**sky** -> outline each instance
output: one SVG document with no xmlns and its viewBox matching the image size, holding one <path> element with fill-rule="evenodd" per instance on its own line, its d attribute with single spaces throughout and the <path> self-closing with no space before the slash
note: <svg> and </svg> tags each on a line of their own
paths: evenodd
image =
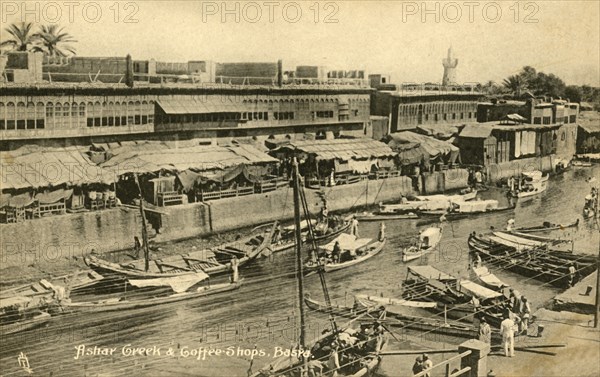
<svg viewBox="0 0 600 377">
<path fill-rule="evenodd" d="M 427 1 L 258 1 L 254 2 L 220 1 L 50 1 L 0 1 L 0 21 L 3 26 L 22 20 L 44 24 L 58 23 L 77 39 L 76 48 L 79 56 L 123 56 L 129 53 L 136 59 L 155 59 L 161 61 L 213 60 L 219 62 L 273 62 L 282 58 L 285 69 L 292 69 L 297 65 L 321 65 L 333 69 L 363 69 L 370 73 L 390 74 L 393 83 L 414 82 L 440 82 L 443 74 L 442 61 L 451 45 L 458 60 L 457 79 L 458 83 L 498 82 L 529 64 L 539 71 L 556 74 L 568 84 L 600 86 L 600 1 L 451 1 L 447 2 Z M 0 39 L 6 39 L 6 32 L 2 29 Z"/>
</svg>

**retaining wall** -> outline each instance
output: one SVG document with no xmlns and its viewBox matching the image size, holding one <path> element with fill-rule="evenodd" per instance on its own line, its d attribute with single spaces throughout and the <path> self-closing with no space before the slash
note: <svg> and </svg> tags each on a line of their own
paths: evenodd
<svg viewBox="0 0 600 377">
<path fill-rule="evenodd" d="M 141 219 L 136 208 L 120 207 L 115 209 L 47 217 L 14 224 L 0 224 L 0 249 L 1 261 L 0 268 L 29 265 L 33 263 L 86 255 L 93 250 L 99 253 L 128 249 L 133 246 L 133 237 L 141 234 Z M 270 193 L 217 200 L 206 203 L 197 203 L 161 208 L 159 213 L 147 213 L 148 223 L 161 232 L 154 239 L 158 242 L 217 233 L 270 222 L 276 220 L 288 220 L 293 218 L 293 189 L 288 187 Z M 320 190 L 305 190 L 309 211 L 318 214 L 322 205 L 322 197 L 326 198 L 330 211 L 345 211 L 386 201 L 399 199 L 401 195 L 412 193 L 411 179 L 405 176 L 383 180 L 366 180 L 354 184 L 324 188 Z M 463 184 L 447 174 L 441 175 L 447 188 Z"/>
</svg>

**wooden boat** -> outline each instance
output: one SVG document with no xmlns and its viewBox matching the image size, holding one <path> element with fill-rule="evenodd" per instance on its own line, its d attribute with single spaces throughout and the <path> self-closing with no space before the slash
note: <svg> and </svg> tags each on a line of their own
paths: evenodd
<svg viewBox="0 0 600 377">
<path fill-rule="evenodd" d="M 568 228 L 577 227 L 579 224 L 580 219 L 578 219 L 572 223 L 566 224 L 556 224 L 548 222 L 544 222 L 542 225 L 530 227 L 519 227 L 514 229 L 513 231 L 521 233 L 529 233 L 544 232 L 556 230 L 563 230 Z"/>
<path fill-rule="evenodd" d="M 248 372 L 249 376 L 275 376 L 298 377 L 306 375 L 307 371 L 303 370 L 303 366 L 310 366 L 312 360 L 325 361 L 334 356 L 338 356 L 340 364 L 333 369 L 326 368 L 325 372 L 332 375 L 360 377 L 370 375 L 375 372 L 381 361 L 380 353 L 386 345 L 386 340 L 383 333 L 384 327 L 376 321 L 386 315 L 382 312 L 381 317 L 372 320 L 370 326 L 362 327 L 360 332 L 349 330 L 349 325 L 339 330 L 332 315 L 329 316 L 332 327 L 332 331 L 311 342 L 306 341 L 305 321 L 303 308 L 306 303 L 306 298 L 302 293 L 304 288 L 302 269 L 301 229 L 297 225 L 295 231 L 296 239 L 296 267 L 299 273 L 296 274 L 299 290 L 298 301 L 300 319 L 299 334 L 299 342 L 294 356 L 283 356 L 271 362 L 256 373 Z M 300 183 L 297 160 L 293 158 L 293 179 L 295 223 L 300 224 L 300 202 L 305 199 Z M 321 283 L 327 303 L 328 313 L 331 314 L 332 309 L 328 299 L 329 295 L 324 280 L 325 276 L 321 275 Z M 310 358 L 304 356 L 304 351 L 310 349 Z M 341 363 L 344 359 L 353 361 Z M 319 269 L 319 274 L 324 274 L 323 270 Z M 343 348 L 338 348 L 338 344 L 343 344 Z"/>
<path fill-rule="evenodd" d="M 31 306 L 32 301 L 34 301 L 33 297 L 19 296 L 0 298 L 0 334 L 5 335 L 11 334 L 28 330 L 42 325 L 48 322 L 52 318 L 50 314 Z"/>
<path fill-rule="evenodd" d="M 444 216 L 446 220 L 450 221 L 455 220 L 470 218 L 477 216 L 494 214 L 512 211 L 516 208 L 513 206 L 498 208 L 491 205 L 488 209 L 476 210 L 469 211 L 465 210 L 453 210 L 449 212 L 445 211 L 418 211 L 418 216 L 426 220 L 417 224 L 422 224 L 431 223 L 432 219 L 437 222 L 441 216 Z"/>
<path fill-rule="evenodd" d="M 104 277 L 92 270 L 87 270 L 83 271 L 78 271 L 72 274 L 54 278 L 42 279 L 38 282 L 23 285 L 7 289 L 3 289 L 0 293 L 0 299 L 17 296 L 50 298 L 55 292 L 54 287 L 60 287 L 67 289 L 71 292 L 86 289 L 102 280 Z"/>
<path fill-rule="evenodd" d="M 417 219 L 420 217 L 416 213 L 412 212 L 406 213 L 384 213 L 377 211 L 378 212 L 360 213 L 354 215 L 357 220 L 366 222 L 371 221 L 399 220 L 408 219 Z"/>
<path fill-rule="evenodd" d="M 201 271 L 213 276 L 231 271 L 232 259 L 237 258 L 238 266 L 243 266 L 264 252 L 271 244 L 272 237 L 277 227 L 275 222 L 269 230 L 257 235 L 250 236 L 242 240 L 229 243 L 213 249 L 197 251 L 182 255 L 177 255 L 157 260 L 149 261 L 149 269 L 145 272 L 144 260 L 118 264 L 107 261 L 94 256 L 89 256 L 84 259 L 88 266 L 101 274 L 108 275 L 115 275 L 125 278 L 131 278 L 146 279 L 172 277 L 195 273 Z"/>
<path fill-rule="evenodd" d="M 494 274 L 490 272 L 488 268 L 484 266 L 478 266 L 480 267 L 473 266 L 472 270 L 477 278 L 482 284 L 488 288 L 493 289 L 491 290 L 501 291 L 505 288 L 511 287 L 499 279 Z"/>
<path fill-rule="evenodd" d="M 293 232 L 293 227 L 281 227 L 281 236 L 274 236 L 273 239 L 280 238 L 272 243 L 270 247 L 272 253 L 275 253 L 293 249 L 295 246 L 295 242 Z M 314 241 L 318 246 L 328 243 L 340 235 L 347 232 L 352 224 L 348 221 L 344 221 L 340 226 L 336 228 L 331 232 L 315 236 Z M 307 229 L 305 228 L 308 223 L 303 220 L 303 242 L 308 242 L 310 241 Z"/>
<path fill-rule="evenodd" d="M 442 235 L 442 227 L 431 227 L 422 231 L 419 235 L 417 241 L 417 245 L 405 248 L 402 251 L 402 261 L 406 263 L 407 262 L 417 259 L 433 251 L 438 245 L 441 239 Z"/>
<path fill-rule="evenodd" d="M 243 281 L 239 281 L 234 283 L 213 284 L 209 286 L 201 287 L 191 291 L 182 292 L 130 300 L 120 297 L 106 299 L 93 301 L 80 302 L 62 301 L 61 305 L 65 311 L 72 312 L 101 312 L 136 309 L 141 308 L 160 305 L 203 297 L 235 290 L 241 287 Z"/>
<path fill-rule="evenodd" d="M 575 255 L 562 252 L 543 249 L 532 249 L 521 252 L 517 252 L 514 247 L 509 246 L 497 243 L 479 236 L 471 235 L 468 240 L 468 244 L 471 251 L 478 254 L 483 260 L 487 260 L 495 266 L 506 269 L 531 278 L 549 283 L 558 287 L 568 287 L 570 278 L 568 268 L 571 263 L 577 263 L 579 275 L 583 276 L 593 272 L 595 268 L 595 257 L 591 256 Z"/>
<path fill-rule="evenodd" d="M 319 248 L 325 251 L 333 251 L 336 242 L 340 243 L 341 250 L 339 263 L 324 257 L 318 257 L 321 259 L 306 261 L 304 268 L 306 272 L 316 271 L 320 268 L 323 268 L 325 272 L 330 272 L 350 267 L 368 260 L 382 251 L 386 241 L 386 239 L 374 241 L 370 239 L 357 239 L 354 235 L 342 234 L 328 244 Z"/>
<path fill-rule="evenodd" d="M 424 317 L 418 316 L 405 312 L 405 306 L 401 305 L 387 304 L 383 305 L 378 301 L 369 300 L 368 298 L 356 296 L 354 302 L 354 306 L 344 306 L 336 305 L 334 314 L 336 315 L 354 319 L 365 312 L 376 313 L 380 310 L 385 310 L 386 317 L 382 322 L 390 326 L 413 330 L 421 332 L 435 333 L 447 336 L 472 339 L 478 337 L 478 329 L 471 325 L 455 321 L 445 321 L 431 317 Z M 322 313 L 329 314 L 330 312 L 325 304 L 311 299 L 307 304 L 310 309 Z M 493 328 L 493 340 L 500 340 L 501 336 L 497 330 Z M 376 298 L 376 296 L 371 296 L 371 298 Z"/>
<path fill-rule="evenodd" d="M 410 300 L 427 301 L 437 303 L 436 307 L 428 309 L 436 314 L 452 319 L 468 322 L 473 322 L 476 314 L 485 316 L 490 325 L 498 327 L 501 321 L 501 308 L 505 298 L 501 293 L 490 290 L 468 280 L 459 280 L 431 266 L 409 266 L 407 277 L 403 284 L 403 298 Z"/>
<path fill-rule="evenodd" d="M 402 299 L 384 297 L 358 294 L 354 297 L 360 300 L 364 300 L 383 305 L 391 305 L 408 307 L 417 308 L 432 308 L 437 307 L 437 304 L 435 303 L 424 301 L 413 301 Z"/>
<path fill-rule="evenodd" d="M 435 195 L 417 196 L 412 200 L 403 200 L 403 202 L 396 204 L 380 204 L 377 215 L 407 214 L 412 211 L 421 210 L 440 210 L 445 209 L 451 206 L 451 203 L 459 201 L 467 201 L 475 199 L 477 196 L 477 189 L 463 194 L 453 195 L 447 195 L 441 194 Z"/>
<path fill-rule="evenodd" d="M 11 322 L 4 323 L 0 323 L 0 333 L 2 336 L 16 333 L 25 331 L 36 328 L 45 324 L 50 321 L 51 317 L 49 313 L 37 310 L 26 313 L 26 317 L 27 318 Z"/>
<path fill-rule="evenodd" d="M 519 180 L 519 186 L 513 190 L 512 189 L 509 193 L 510 196 L 518 198 L 522 198 L 529 197 L 540 194 L 546 190 L 549 177 L 549 174 L 544 175 L 539 171 L 533 171 L 531 172 L 523 172 L 522 176 Z"/>
<path fill-rule="evenodd" d="M 577 167 L 590 167 L 593 165 L 592 162 L 588 161 L 578 160 L 572 160 L 571 163 L 572 166 Z"/>
</svg>

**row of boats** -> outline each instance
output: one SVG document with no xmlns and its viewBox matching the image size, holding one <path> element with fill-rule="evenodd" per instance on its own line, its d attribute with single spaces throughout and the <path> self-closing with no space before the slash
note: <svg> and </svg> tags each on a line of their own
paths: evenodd
<svg viewBox="0 0 600 377">
<path fill-rule="evenodd" d="M 471 338 L 477 334 L 476 322 L 483 317 L 494 327 L 493 337 L 499 338 L 498 327 L 508 303 L 507 286 L 487 267 L 504 269 L 563 287 L 573 283 L 571 264 L 581 276 L 595 269 L 595 259 L 553 249 L 565 240 L 536 235 L 541 232 L 578 226 L 578 222 L 565 225 L 545 223 L 538 227 L 518 228 L 482 235 L 472 234 L 467 241 L 473 258 L 472 279 L 456 278 L 429 265 L 419 266 L 409 265 L 401 297 L 355 294 L 353 305 L 332 305 L 323 278 L 324 273 L 352 267 L 375 256 L 383 250 L 386 240 L 383 226 L 377 239 L 361 238 L 348 233 L 353 221 L 332 216 L 316 222 L 309 220 L 301 221 L 298 209 L 294 226 L 282 227 L 277 223 L 257 228 L 246 238 L 210 249 L 152 260 L 146 252 L 144 260 L 116 263 L 92 255 L 85 259 L 91 270 L 73 275 L 2 291 L 0 299 L 2 305 L 1 330 L 3 334 L 18 332 L 47 322 L 53 314 L 84 311 L 105 311 L 147 307 L 226 292 L 239 288 L 243 282 L 237 271 L 262 256 L 295 248 L 300 272 L 321 274 L 325 301 L 320 302 L 307 295 L 301 295 L 301 305 L 330 316 L 331 330 L 312 342 L 300 337 L 298 349 L 311 349 L 310 357 L 286 357 L 277 359 L 253 375 L 258 376 L 284 375 L 301 376 L 310 368 L 323 368 L 324 362 L 336 354 L 339 367 L 335 368 L 339 376 L 361 376 L 371 374 L 380 363 L 390 326 Z M 400 250 L 403 262 L 411 262 L 434 250 L 440 243 L 444 226 L 440 225 L 423 230 L 416 239 L 416 244 Z M 435 202 L 466 203 L 475 198 L 477 192 L 465 192 L 457 199 L 422 197 L 398 205 L 418 205 L 418 211 L 439 211 Z M 95 290 L 105 288 L 109 286 L 125 288 L 111 297 L 95 298 Z M 231 274 L 230 280 L 215 285 L 211 279 Z M 338 327 L 334 317 L 350 318 L 349 324 Z M 309 255 L 305 257 L 301 247 L 304 243 L 312 245 Z M 426 311 L 433 315 L 416 315 L 413 309 Z M 301 195 L 294 194 L 295 206 L 299 208 Z M 298 273 L 299 287 L 303 286 L 303 273 Z M 299 183 L 295 182 L 295 190 L 300 191 Z"/>
</svg>

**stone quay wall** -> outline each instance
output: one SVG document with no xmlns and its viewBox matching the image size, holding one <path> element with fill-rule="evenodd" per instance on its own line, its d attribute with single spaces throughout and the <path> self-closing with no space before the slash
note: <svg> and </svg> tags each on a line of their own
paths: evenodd
<svg viewBox="0 0 600 377">
<path fill-rule="evenodd" d="M 85 256 L 92 252 L 103 253 L 133 248 L 133 237 L 141 235 L 141 216 L 136 208 L 124 206 L 107 210 L 60 215 L 30 220 L 21 223 L 0 225 L 0 268 L 30 265 L 36 263 L 51 263 L 60 259 Z M 293 218 L 293 191 L 290 186 L 269 193 L 161 208 L 156 212 L 147 212 L 148 224 L 160 232 L 153 240 L 161 242 L 200 236 L 229 231 L 279 220 L 289 220 Z M 325 187 L 320 190 L 305 189 L 309 210 L 313 213 L 319 213 L 325 197 L 330 211 L 351 211 L 362 207 L 376 205 L 380 202 L 398 200 L 401 196 L 413 193 L 411 178 L 405 176 L 378 180 L 367 180 L 348 185 Z M 427 182 L 442 182 L 437 185 L 426 183 L 427 193 L 431 193 L 467 187 L 466 171 L 436 172 L 427 178 Z"/>
</svg>

